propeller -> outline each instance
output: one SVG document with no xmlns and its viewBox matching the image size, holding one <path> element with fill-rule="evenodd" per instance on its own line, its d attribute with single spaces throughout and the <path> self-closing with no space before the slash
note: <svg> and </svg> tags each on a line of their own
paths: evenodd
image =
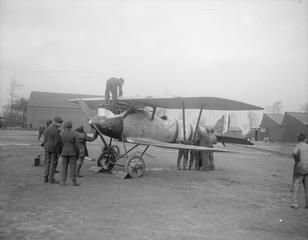
<svg viewBox="0 0 308 240">
<path fill-rule="evenodd" d="M 95 113 L 87 106 L 85 102 L 80 99 L 78 102 L 80 106 L 82 111 L 86 116 L 91 127 L 96 131 L 97 131 L 104 144 L 105 147 L 109 146 L 107 144 L 107 143 L 104 138 L 103 135 L 96 125 L 92 120 L 95 115 Z"/>
</svg>

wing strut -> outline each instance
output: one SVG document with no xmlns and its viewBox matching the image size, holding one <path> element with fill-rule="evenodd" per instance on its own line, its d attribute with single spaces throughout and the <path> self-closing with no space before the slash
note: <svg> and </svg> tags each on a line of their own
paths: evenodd
<svg viewBox="0 0 308 240">
<path fill-rule="evenodd" d="M 134 107 L 135 103 L 133 101 L 132 105 L 131 103 L 128 109 L 127 109 L 122 118 L 125 119 L 123 118 L 127 118 L 126 117 Z"/>
<path fill-rule="evenodd" d="M 186 132 L 185 117 L 185 104 L 183 100 L 182 102 L 182 108 L 183 122 L 183 130 L 184 142 L 186 142 Z"/>
<path fill-rule="evenodd" d="M 197 132 L 199 128 L 200 121 L 203 109 L 203 104 L 200 109 L 199 115 L 197 121 L 197 122 L 194 133 L 192 141 L 193 144 L 195 141 L 195 137 L 196 139 Z"/>
<path fill-rule="evenodd" d="M 153 107 L 152 117 L 151 118 L 151 122 L 153 120 L 157 109 L 157 106 Z"/>
</svg>

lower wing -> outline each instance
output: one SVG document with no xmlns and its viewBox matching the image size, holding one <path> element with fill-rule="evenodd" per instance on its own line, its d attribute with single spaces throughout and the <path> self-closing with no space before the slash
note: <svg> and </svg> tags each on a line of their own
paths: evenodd
<svg viewBox="0 0 308 240">
<path fill-rule="evenodd" d="M 247 145 L 255 145 L 252 142 L 244 138 L 236 137 L 227 136 L 221 135 L 216 135 L 217 139 L 217 141 L 223 143 L 223 144 L 226 143 L 231 143 Z"/>
<path fill-rule="evenodd" d="M 172 143 L 168 143 L 157 141 L 151 139 L 137 138 L 126 138 L 126 141 L 129 143 L 144 145 L 148 145 L 157 147 L 173 149 L 191 150 L 202 151 L 221 152 L 233 152 L 233 151 L 217 148 L 211 148 L 199 146 L 182 144 Z"/>
</svg>

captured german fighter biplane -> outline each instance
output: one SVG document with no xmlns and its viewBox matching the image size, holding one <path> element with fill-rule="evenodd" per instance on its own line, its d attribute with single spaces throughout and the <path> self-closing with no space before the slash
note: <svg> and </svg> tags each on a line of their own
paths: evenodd
<svg viewBox="0 0 308 240">
<path fill-rule="evenodd" d="M 203 110 L 222 110 L 229 111 L 252 110 L 262 110 L 262 108 L 241 102 L 221 98 L 207 97 L 170 97 L 158 98 L 150 97 L 142 98 L 138 97 L 130 98 L 126 97 L 120 98 L 116 108 L 108 104 L 104 104 L 104 97 L 100 98 L 94 98 L 72 99 L 71 102 L 79 103 L 83 112 L 85 113 L 89 121 L 90 126 L 97 131 L 104 144 L 101 155 L 98 159 L 98 165 L 102 167 L 104 171 L 109 171 L 117 164 L 116 162 L 123 157 L 127 157 L 126 171 L 132 177 L 139 177 L 144 173 L 145 167 L 143 156 L 150 146 L 166 148 L 204 151 L 223 152 L 230 152 L 230 151 L 218 148 L 210 148 L 192 145 L 198 132 L 201 115 Z M 156 115 L 157 108 L 170 109 L 182 109 L 182 121 L 170 117 L 164 116 L 160 117 Z M 200 109 L 199 115 L 195 125 L 185 123 L 185 109 Z M 218 141 L 238 143 L 241 144 L 253 144 L 245 139 L 228 137 L 217 136 Z M 141 155 L 135 155 L 129 158 L 127 154 L 140 145 L 146 146 Z M 117 146 L 112 144 L 113 138 L 123 142 L 125 153 L 121 155 Z M 130 143 L 135 145 L 127 150 L 125 143 Z M 103 114 L 97 114 L 92 110 L 99 109 L 103 111 Z M 110 141 L 107 143 L 104 136 L 110 137 Z"/>
</svg>

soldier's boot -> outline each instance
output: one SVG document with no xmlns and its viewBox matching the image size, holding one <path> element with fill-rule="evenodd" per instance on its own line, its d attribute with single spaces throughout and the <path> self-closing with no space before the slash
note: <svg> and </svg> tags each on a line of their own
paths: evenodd
<svg viewBox="0 0 308 240">
<path fill-rule="evenodd" d="M 50 182 L 48 183 L 53 184 L 59 184 L 60 182 L 54 179 L 52 179 L 48 181 Z"/>
<path fill-rule="evenodd" d="M 44 178 L 44 183 L 48 183 L 48 177 L 46 175 Z"/>
<path fill-rule="evenodd" d="M 75 180 L 73 183 L 72 181 L 72 186 L 80 186 L 80 184 L 78 184 Z"/>
</svg>

